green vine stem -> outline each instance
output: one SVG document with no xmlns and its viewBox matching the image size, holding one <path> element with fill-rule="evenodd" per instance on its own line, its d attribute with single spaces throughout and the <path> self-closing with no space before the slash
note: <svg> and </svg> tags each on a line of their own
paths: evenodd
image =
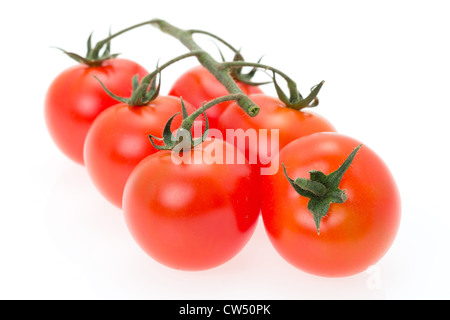
<svg viewBox="0 0 450 320">
<path fill-rule="evenodd" d="M 225 44 L 231 49 L 236 52 L 237 50 L 224 41 L 208 32 L 203 32 L 199 30 L 183 30 L 176 27 L 161 19 L 153 19 L 148 21 L 140 23 L 120 31 L 100 41 L 91 49 L 89 49 L 88 58 L 93 58 L 97 57 L 104 46 L 109 46 L 111 40 L 120 35 L 131 30 L 147 25 L 152 25 L 160 29 L 161 31 L 170 35 L 177 39 L 191 51 L 195 53 L 199 62 L 213 74 L 224 86 L 230 94 L 244 94 L 232 77 L 227 71 L 220 68 L 220 63 L 216 61 L 213 57 L 199 46 L 193 39 L 193 34 L 198 33 L 202 33 L 211 36 Z M 253 117 L 259 113 L 259 108 L 250 98 L 246 97 L 239 99 L 239 106 L 249 115 Z"/>
<path fill-rule="evenodd" d="M 227 42 L 215 35 L 208 32 L 194 29 L 186 30 L 181 29 L 161 19 L 154 19 L 137 24 L 110 35 L 106 38 L 98 42 L 93 47 L 91 44 L 91 37 L 89 37 L 88 44 L 88 51 L 85 59 L 78 55 L 64 51 L 68 55 L 78 61 L 91 66 L 97 66 L 107 59 L 115 58 L 118 55 L 110 54 L 110 46 L 111 40 L 131 30 L 147 25 L 151 25 L 158 28 L 163 32 L 168 34 L 177 39 L 192 52 L 194 52 L 198 60 L 218 81 L 222 83 L 230 95 L 243 94 L 242 90 L 238 86 L 234 78 L 249 82 L 251 77 L 254 73 L 254 70 L 247 75 L 240 74 L 243 67 L 249 67 L 260 68 L 272 71 L 274 83 L 279 97 L 288 107 L 299 110 L 306 107 L 315 107 L 318 103 L 317 95 L 324 82 L 322 82 L 314 87 L 310 95 L 304 99 L 298 90 L 295 82 L 281 71 L 269 66 L 258 63 L 245 62 L 239 51 Z M 193 34 L 203 34 L 211 37 L 219 41 L 230 49 L 235 53 L 234 61 L 230 62 L 218 62 L 207 52 L 201 48 L 193 38 Z M 238 104 L 248 115 L 253 117 L 257 115 L 260 109 L 248 96 L 238 98 Z M 289 90 L 289 97 L 285 95 L 277 83 L 275 78 L 275 74 L 279 75 L 287 81 Z M 134 99 L 132 103 L 140 103 L 138 99 Z M 104 49 L 103 55 L 100 56 L 100 50 Z"/>
<path fill-rule="evenodd" d="M 277 69 L 270 66 L 259 63 L 255 63 L 243 61 L 235 61 L 231 62 L 222 62 L 221 67 L 225 69 L 234 68 L 251 67 L 265 69 L 273 72 L 273 78 L 277 93 L 280 99 L 285 103 L 287 107 L 297 110 L 309 107 L 314 107 L 318 105 L 318 100 L 317 96 L 321 89 L 324 83 L 324 80 L 318 84 L 311 89 L 311 93 L 305 98 L 301 95 L 297 87 L 296 82 L 283 72 Z M 277 74 L 284 78 L 287 83 L 289 91 L 289 97 L 285 95 L 277 83 L 275 78 L 275 74 Z"/>
<path fill-rule="evenodd" d="M 239 51 L 230 44 L 221 38 L 216 35 L 206 31 L 194 29 L 186 30 L 193 35 L 196 34 L 201 34 L 206 35 L 213 38 L 213 39 L 217 40 L 223 44 L 236 54 L 239 54 Z"/>
<path fill-rule="evenodd" d="M 78 62 L 86 65 L 90 67 L 96 67 L 101 66 L 103 62 L 107 60 L 116 58 L 120 54 L 112 54 L 110 49 L 111 45 L 111 40 L 127 32 L 140 27 L 151 24 L 152 20 L 144 22 L 132 26 L 122 30 L 114 34 L 111 34 L 106 38 L 96 43 L 95 46 L 92 46 L 92 33 L 89 37 L 87 43 L 87 52 L 85 57 L 83 57 L 78 54 L 64 50 L 60 48 L 56 48 L 63 52 L 71 58 Z M 100 52 L 103 48 L 103 52 L 101 55 Z"/>
<path fill-rule="evenodd" d="M 90 56 L 88 52 L 87 59 L 91 58 L 98 57 L 99 53 L 104 46 L 109 44 L 111 40 L 127 32 L 140 27 L 151 24 L 153 20 L 143 22 L 124 29 L 114 34 L 113 34 L 106 38 L 98 42 L 97 43 L 91 51 Z"/>
<path fill-rule="evenodd" d="M 240 61 L 243 56 L 237 56 L 237 61 L 229 62 L 218 62 L 208 53 L 201 48 L 193 39 L 193 34 L 198 33 L 202 33 L 211 36 L 225 44 L 237 54 L 240 55 L 239 52 L 226 42 L 218 37 L 207 32 L 202 32 L 198 30 L 183 30 L 176 27 L 163 20 L 153 20 L 152 24 L 159 28 L 162 31 L 174 37 L 179 40 L 191 51 L 202 51 L 197 57 L 200 63 L 210 71 L 225 87 L 230 94 L 238 94 L 243 93 L 234 80 L 229 69 L 247 67 L 251 67 L 262 68 L 274 72 L 274 82 L 279 98 L 285 103 L 287 107 L 299 110 L 308 107 L 313 107 L 318 105 L 318 101 L 317 96 L 324 83 L 323 81 L 314 87 L 308 97 L 303 98 L 298 90 L 295 82 L 284 73 L 277 69 L 269 66 L 258 63 L 252 63 L 244 61 Z M 239 105 L 249 116 L 256 116 L 259 112 L 259 107 L 254 104 L 248 97 L 238 100 Z M 282 76 L 286 81 L 290 92 L 289 97 L 286 96 L 276 82 L 275 78 L 275 74 Z"/>
<path fill-rule="evenodd" d="M 225 62 L 221 63 L 221 68 L 224 69 L 236 68 L 249 67 L 254 67 L 263 69 L 271 71 L 279 75 L 285 79 L 287 83 L 288 83 L 292 86 L 292 90 L 290 87 L 291 95 L 295 95 L 299 94 L 298 89 L 297 91 L 296 83 L 287 75 L 283 72 L 273 67 L 266 65 L 258 63 L 249 62 L 243 61 L 233 61 L 231 62 Z"/>
<path fill-rule="evenodd" d="M 181 126 L 181 128 L 182 128 L 189 131 L 191 130 L 195 120 L 200 116 L 200 115 L 205 113 L 205 111 L 214 106 L 223 102 L 229 101 L 233 101 L 234 100 L 238 102 L 238 104 L 241 99 L 245 99 L 247 96 L 244 94 L 239 93 L 235 94 L 232 94 L 220 97 L 210 101 L 202 106 L 202 107 L 196 110 L 190 115 L 183 119 Z"/>
<path fill-rule="evenodd" d="M 230 94 L 244 94 L 238 86 L 228 71 L 220 67 L 221 63 L 216 61 L 209 53 L 205 51 L 194 41 L 192 35 L 194 34 L 189 30 L 183 30 L 176 27 L 163 20 L 153 20 L 151 24 L 159 28 L 161 31 L 170 35 L 177 39 L 186 47 L 191 51 L 199 51 L 197 58 L 202 65 L 209 70 L 210 73 L 214 75 L 217 80 L 221 82 Z M 250 116 L 255 117 L 259 112 L 260 108 L 249 98 L 246 96 L 238 100 L 239 106 Z"/>
<path fill-rule="evenodd" d="M 255 82 L 251 81 L 255 74 L 256 74 L 257 68 L 253 68 L 248 74 L 242 74 L 242 68 L 237 67 L 231 69 L 231 76 L 236 80 L 251 86 L 256 86 L 265 85 L 271 82 Z M 228 48 L 234 53 L 234 57 L 233 61 L 245 61 L 240 51 L 234 47 L 229 43 L 216 35 L 206 31 L 194 29 L 188 30 L 192 35 L 196 34 L 200 34 L 208 36 L 218 41 L 224 45 Z M 219 50 L 223 63 L 226 61 L 220 49 Z"/>
</svg>

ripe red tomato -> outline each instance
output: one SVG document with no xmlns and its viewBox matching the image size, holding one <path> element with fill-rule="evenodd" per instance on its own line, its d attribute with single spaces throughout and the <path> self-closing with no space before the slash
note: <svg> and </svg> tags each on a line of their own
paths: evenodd
<svg viewBox="0 0 450 320">
<path fill-rule="evenodd" d="M 192 164 L 184 163 L 179 164 L 171 158 L 175 152 L 160 151 L 144 159 L 130 175 L 125 188 L 123 200 L 123 209 L 126 223 L 132 235 L 139 245 L 150 257 L 169 267 L 184 270 L 203 270 L 217 267 L 234 257 L 247 243 L 254 231 L 260 211 L 260 204 L 258 176 L 242 154 L 231 145 L 219 139 L 214 139 L 205 142 L 182 156 L 192 160 Z M 226 153 L 234 152 L 244 164 L 226 164 Z"/>
<path fill-rule="evenodd" d="M 81 63 L 64 71 L 53 81 L 48 90 L 45 102 L 45 117 L 48 129 L 52 138 L 61 151 L 71 159 L 79 164 L 83 164 L 83 149 L 86 135 L 93 121 L 102 111 L 111 106 L 118 103 L 106 93 L 98 81 L 92 75 L 96 75 L 105 85 L 109 89 L 117 95 L 126 97 L 130 96 L 132 89 L 132 77 L 138 74 L 140 79 L 147 74 L 146 69 L 134 62 L 123 59 L 112 59 L 104 61 L 100 67 L 90 67 Z"/>
<path fill-rule="evenodd" d="M 123 103 L 113 106 L 101 113 L 93 123 L 87 135 L 84 150 L 84 160 L 88 173 L 94 184 L 103 196 L 120 209 L 122 204 L 123 189 L 130 173 L 139 162 L 147 156 L 158 151 L 149 141 L 149 135 L 160 136 L 168 119 L 182 110 L 180 98 L 168 96 L 159 96 L 145 106 L 137 106 L 133 107 Z M 175 117 L 171 127 L 173 131 L 181 125 L 182 115 Z M 184 104 L 188 113 L 192 113 L 195 109 L 186 101 Z"/>
<path fill-rule="evenodd" d="M 325 118 L 315 113 L 308 111 L 300 111 L 288 108 L 280 99 L 263 94 L 253 94 L 248 97 L 260 107 L 260 113 L 255 117 L 249 117 L 235 102 L 231 103 L 219 118 L 218 123 L 218 127 L 226 138 L 228 142 L 232 143 L 244 153 L 248 159 L 257 159 L 257 162 L 251 164 L 264 165 L 268 165 L 271 156 L 274 156 L 280 150 L 289 143 L 298 138 L 320 132 L 335 132 L 336 130 L 332 124 Z M 238 140 L 226 133 L 227 128 L 236 130 L 241 129 L 245 131 L 252 129 L 256 130 L 256 138 L 254 142 L 239 145 Z M 267 139 L 268 143 L 264 145 L 260 145 L 260 138 L 259 130 L 267 128 Z M 273 129 L 279 129 L 279 141 L 277 145 L 271 143 Z"/>
<path fill-rule="evenodd" d="M 170 90 L 169 95 L 181 97 L 186 101 L 189 101 L 194 107 L 198 108 L 202 107 L 203 103 L 207 102 L 219 97 L 224 96 L 229 94 L 225 87 L 203 66 L 198 66 L 189 70 L 178 78 Z M 207 110 L 206 112 L 211 128 L 216 128 L 217 122 L 220 115 L 231 103 L 231 101 L 227 101 L 219 104 Z M 241 82 L 237 82 L 237 84 L 243 92 L 243 93 L 248 95 L 254 93 L 262 93 L 261 89 L 258 87 L 245 84 Z"/>
<path fill-rule="evenodd" d="M 262 177 L 262 212 L 265 228 L 274 247 L 283 258 L 296 267 L 306 272 L 320 276 L 333 277 L 349 276 L 364 271 L 379 261 L 389 249 L 395 239 L 400 222 L 401 208 L 399 192 L 393 177 L 384 162 L 374 151 L 363 145 L 357 153 L 353 162 L 341 180 L 339 188 L 346 191 L 347 199 L 344 203 L 331 203 L 328 213 L 320 222 L 320 234 L 318 234 L 314 218 L 307 208 L 309 199 L 299 195 L 290 184 L 282 169 L 275 175 Z M 328 174 L 338 169 L 347 157 L 360 143 L 352 138 L 334 133 L 319 133 L 295 140 L 279 152 L 279 163 L 285 165 L 287 173 L 292 179 L 301 178 L 309 178 L 309 170 L 317 170 Z"/>
</svg>

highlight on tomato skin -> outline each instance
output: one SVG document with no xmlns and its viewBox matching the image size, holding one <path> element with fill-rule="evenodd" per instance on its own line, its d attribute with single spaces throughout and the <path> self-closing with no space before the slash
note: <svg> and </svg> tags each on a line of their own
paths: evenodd
<svg viewBox="0 0 450 320">
<path fill-rule="evenodd" d="M 327 214 L 321 221 L 319 234 L 312 214 L 308 209 L 309 199 L 298 194 L 286 177 L 282 169 L 274 176 L 262 176 L 262 215 L 266 231 L 275 250 L 288 262 L 299 269 L 311 274 L 326 277 L 346 277 L 365 271 L 369 267 L 376 264 L 387 252 L 395 240 L 401 220 L 401 199 L 396 183 L 389 169 L 381 158 L 364 143 L 357 153 L 352 163 L 343 176 L 339 188 L 345 191 L 347 198 L 344 203 L 331 203 Z M 281 150 L 278 156 L 279 163 L 285 165 L 287 174 L 293 178 L 309 178 L 311 169 L 328 174 L 339 168 L 353 150 L 362 143 L 345 135 L 334 133 L 317 133 L 294 141 Z"/>
<path fill-rule="evenodd" d="M 207 102 L 219 97 L 227 95 L 228 92 L 224 86 L 203 66 L 197 66 L 183 73 L 175 82 L 169 92 L 169 95 L 180 97 L 189 102 L 196 108 L 202 107 L 203 103 Z M 206 111 L 211 128 L 216 128 L 218 119 L 223 111 L 231 104 L 231 101 L 227 102 L 223 102 Z M 259 87 L 250 85 L 237 81 L 237 84 L 243 92 L 245 94 L 262 93 L 262 91 Z"/>
<path fill-rule="evenodd" d="M 46 95 L 44 112 L 47 127 L 51 137 L 63 154 L 80 165 L 84 165 L 83 149 L 86 135 L 94 120 L 103 110 L 118 103 L 107 94 L 97 80 L 92 76 L 95 75 L 107 86 L 118 95 L 129 96 L 132 90 L 132 78 L 137 75 L 141 78 L 148 73 L 142 66 L 130 60 L 122 59 L 110 59 L 102 62 L 102 66 L 90 67 L 82 63 L 67 69 L 57 76 L 50 85 Z"/>
<path fill-rule="evenodd" d="M 144 159 L 133 171 L 126 184 L 123 200 L 123 212 L 128 229 L 137 243 L 151 258 L 168 267 L 180 270 L 193 271 L 206 270 L 220 266 L 235 257 L 249 241 L 255 229 L 260 212 L 259 176 L 245 160 L 243 155 L 231 145 L 219 139 L 214 139 L 205 142 L 195 148 L 186 158 L 196 157 L 205 160 L 201 163 L 188 163 L 174 164 L 171 151 L 160 151 Z M 229 152 L 234 152 L 243 160 L 243 164 L 222 164 L 211 161 L 211 149 L 223 150 L 223 157 Z"/>
</svg>

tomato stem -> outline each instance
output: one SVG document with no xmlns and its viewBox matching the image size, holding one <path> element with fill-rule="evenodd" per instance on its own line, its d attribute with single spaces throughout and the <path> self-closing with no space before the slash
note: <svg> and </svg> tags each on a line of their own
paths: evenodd
<svg viewBox="0 0 450 320">
<path fill-rule="evenodd" d="M 236 80 L 247 84 L 251 86 L 258 86 L 270 83 L 271 82 L 252 82 L 251 80 L 256 73 L 257 69 L 255 68 L 247 74 L 242 74 L 242 67 L 236 67 L 229 70 L 232 77 Z M 240 51 L 234 47 L 226 41 L 216 35 L 206 31 L 194 29 L 188 30 L 192 35 L 197 34 L 201 34 L 206 35 L 220 42 L 230 49 L 230 50 L 234 52 L 235 56 L 234 57 L 234 61 L 245 61 Z M 219 49 L 223 62 L 225 62 L 225 59 L 222 53 Z"/>
<path fill-rule="evenodd" d="M 303 98 L 298 90 L 295 82 L 284 73 L 277 69 L 263 64 L 246 62 L 238 50 L 221 38 L 209 32 L 195 29 L 185 30 L 179 28 L 161 19 L 153 19 L 132 26 L 110 35 L 106 38 L 98 42 L 92 48 L 91 41 L 91 35 L 88 40 L 88 51 L 85 59 L 76 54 L 63 51 L 71 57 L 80 62 L 92 66 L 100 65 L 105 60 L 114 58 L 118 55 L 110 53 L 110 44 L 111 40 L 131 30 L 147 25 L 151 25 L 172 36 L 177 39 L 192 52 L 194 52 L 199 62 L 223 85 L 231 95 L 243 93 L 235 81 L 235 79 L 254 85 L 250 80 L 257 68 L 273 71 L 273 81 L 280 99 L 289 107 L 298 110 L 307 107 L 313 107 L 318 105 L 317 95 L 322 87 L 323 82 L 315 86 L 307 98 Z M 223 61 L 222 63 L 218 62 L 207 52 L 201 48 L 193 38 L 193 34 L 202 34 L 207 35 L 219 41 L 230 49 L 235 53 L 234 61 L 230 62 Z M 253 117 L 259 113 L 259 107 L 252 102 L 247 96 L 238 99 L 238 105 L 249 115 Z M 283 93 L 276 81 L 275 74 L 282 76 L 286 80 L 289 90 L 289 96 Z M 254 70 L 247 74 L 241 74 L 242 67 L 254 67 Z M 135 99 L 131 102 L 140 103 L 139 99 Z M 104 48 L 103 56 L 100 56 L 100 51 Z"/>
<path fill-rule="evenodd" d="M 111 34 L 106 38 L 96 43 L 96 45 L 92 48 L 92 32 L 89 37 L 87 43 L 87 52 L 85 58 L 75 53 L 65 51 L 65 50 L 58 48 L 71 58 L 80 63 L 84 64 L 88 66 L 93 67 L 101 66 L 103 62 L 107 60 L 116 58 L 120 54 L 112 54 L 110 49 L 111 47 L 111 40 L 124 33 L 142 26 L 151 24 L 152 20 L 140 23 L 122 30 L 114 34 Z M 103 48 L 104 52 L 100 55 L 100 52 Z"/>
<path fill-rule="evenodd" d="M 181 125 L 181 127 L 185 129 L 186 130 L 191 130 L 195 120 L 202 114 L 204 114 L 206 110 L 220 103 L 233 100 L 238 101 L 245 98 L 247 96 L 244 94 L 236 93 L 238 94 L 233 94 L 220 97 L 210 101 L 202 106 L 202 107 L 196 110 L 190 115 L 184 119 Z"/>
<path fill-rule="evenodd" d="M 236 54 L 237 53 L 239 53 L 239 51 L 230 44 L 221 38 L 216 35 L 209 32 L 202 30 L 192 29 L 186 31 L 192 34 L 203 34 L 211 37 L 216 40 L 217 40 L 223 44 Z"/>
<path fill-rule="evenodd" d="M 221 63 L 221 68 L 225 69 L 232 68 L 253 67 L 269 70 L 278 74 L 283 77 L 286 81 L 286 82 L 291 83 L 293 87 L 292 92 L 292 94 L 299 94 L 298 89 L 296 92 L 296 83 L 287 75 L 283 72 L 273 67 L 259 63 L 256 63 L 244 61 L 234 61 L 230 62 L 225 62 Z"/>
<path fill-rule="evenodd" d="M 154 20 L 148 20 L 150 21 L 143 22 L 124 29 L 116 33 L 111 35 L 111 34 L 106 38 L 96 43 L 96 44 L 92 50 L 88 50 L 88 53 L 87 58 L 94 58 L 99 56 L 100 51 L 105 45 L 109 45 L 112 39 L 116 38 L 116 37 L 134 29 L 147 25 L 151 25 Z"/>
<path fill-rule="evenodd" d="M 238 105 L 250 116 L 255 117 L 259 112 L 260 108 L 247 96 L 241 90 L 227 70 L 220 68 L 221 64 L 217 61 L 207 52 L 200 47 L 193 39 L 193 33 L 199 33 L 199 31 L 185 30 L 176 27 L 163 20 L 154 19 L 151 24 L 159 28 L 161 31 L 170 35 L 177 39 L 186 47 L 191 51 L 198 51 L 199 53 L 197 56 L 198 61 L 213 74 L 218 81 L 221 82 L 230 94 L 244 94 L 242 98 L 238 100 Z"/>
<path fill-rule="evenodd" d="M 243 61 L 235 61 L 231 62 L 222 62 L 221 67 L 225 69 L 229 68 L 233 68 L 252 67 L 268 70 L 273 72 L 273 81 L 276 88 L 277 93 L 280 99 L 285 103 L 287 107 L 297 110 L 300 110 L 307 107 L 314 107 L 318 105 L 318 100 L 317 96 L 324 83 L 324 81 L 315 86 L 311 89 L 311 93 L 305 98 L 301 95 L 298 89 L 295 81 L 294 81 L 288 76 L 283 72 L 277 69 L 270 66 L 259 63 L 255 63 Z M 276 81 L 275 74 L 277 74 L 284 78 L 287 83 L 289 91 L 289 97 L 285 95 Z"/>
<path fill-rule="evenodd" d="M 231 76 L 228 71 L 219 68 L 220 64 L 208 53 L 204 50 L 193 40 L 192 35 L 196 33 L 202 33 L 213 37 L 223 43 L 235 52 L 239 52 L 229 44 L 220 38 L 206 31 L 194 30 L 183 30 L 176 27 L 163 20 L 157 19 L 153 19 L 148 21 L 140 23 L 122 30 L 100 41 L 91 50 L 90 37 L 88 43 L 88 54 L 89 58 L 97 57 L 100 51 L 105 45 L 109 45 L 111 40 L 124 33 L 139 27 L 147 25 L 152 25 L 157 27 L 162 31 L 174 37 L 182 42 L 191 52 L 186 55 L 189 56 L 195 55 L 201 64 L 206 68 L 223 84 L 230 94 L 242 94 L 238 102 L 239 106 L 250 116 L 256 116 L 259 112 L 259 107 L 254 104 L 241 90 Z M 151 80 L 167 66 L 165 64 L 162 68 L 158 68 L 142 81 L 146 85 L 150 85 Z M 144 101 L 138 97 L 132 97 L 129 102 L 139 105 L 145 105 Z M 179 60 L 174 59 L 169 62 L 169 65 Z M 138 91 L 142 92 L 143 90 Z"/>
</svg>

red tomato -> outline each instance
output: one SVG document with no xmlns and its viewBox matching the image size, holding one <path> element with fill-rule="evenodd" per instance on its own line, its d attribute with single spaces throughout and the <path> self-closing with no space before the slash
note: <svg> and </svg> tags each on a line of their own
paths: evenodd
<svg viewBox="0 0 450 320">
<path fill-rule="evenodd" d="M 258 176 L 242 154 L 231 145 L 219 139 L 205 142 L 183 155 L 190 159 L 195 158 L 198 164 L 178 163 L 171 158 L 175 152 L 160 151 L 144 159 L 131 174 L 125 188 L 123 202 L 123 207 L 126 223 L 133 237 L 144 251 L 155 260 L 172 268 L 184 270 L 203 270 L 217 267 L 234 257 L 247 243 L 254 231 L 260 211 L 259 189 Z M 233 151 L 244 164 L 226 164 L 225 155 Z"/>
<path fill-rule="evenodd" d="M 341 180 L 339 188 L 346 191 L 347 199 L 344 203 L 331 203 L 328 213 L 321 221 L 319 235 L 312 215 L 307 208 L 309 199 L 301 196 L 294 190 L 281 169 L 276 175 L 263 177 L 262 188 L 262 212 L 265 228 L 274 247 L 283 258 L 296 267 L 306 272 L 320 276 L 333 277 L 350 276 L 365 270 L 379 261 L 389 249 L 395 238 L 399 227 L 401 212 L 400 196 L 395 181 L 384 161 L 373 151 L 364 145 L 357 152 L 353 162 Z M 296 140 L 280 151 L 279 158 L 280 164 L 284 164 L 290 178 L 309 178 L 309 170 L 317 170 L 328 174 L 338 169 L 347 157 L 361 143 L 352 138 L 334 133 L 318 133 Z"/>
<path fill-rule="evenodd" d="M 181 112 L 181 103 L 179 98 L 166 96 L 159 96 L 147 105 L 134 107 L 121 103 L 109 108 L 100 114 L 93 123 L 87 135 L 84 150 L 84 159 L 87 170 L 94 184 L 103 196 L 116 206 L 120 208 L 122 204 L 123 189 L 130 173 L 139 162 L 147 156 L 158 151 L 149 141 L 149 134 L 160 136 L 168 120 L 175 114 Z M 172 123 L 172 131 L 181 125 L 182 115 L 175 117 Z M 188 114 L 192 113 L 194 109 L 189 103 L 184 102 Z"/>
<path fill-rule="evenodd" d="M 111 106 L 117 104 L 116 100 L 112 99 L 104 90 L 98 81 L 92 75 L 96 75 L 105 85 L 109 89 L 118 96 L 129 97 L 132 91 L 132 78 L 137 74 L 141 78 L 147 74 L 146 70 L 134 62 L 123 59 L 111 59 L 104 61 L 100 67 L 92 67 L 82 64 L 77 65 L 64 71 L 53 81 L 48 90 L 45 102 L 45 118 L 49 132 L 54 141 L 64 154 L 77 163 L 83 164 L 83 149 L 86 135 L 93 121 L 102 111 Z"/>
<path fill-rule="evenodd" d="M 203 66 L 197 66 L 188 71 L 177 79 L 170 91 L 169 94 L 174 96 L 181 97 L 185 100 L 190 102 L 194 107 L 198 108 L 202 107 L 203 103 L 207 102 L 219 97 L 224 96 L 229 94 L 225 87 Z M 211 128 L 215 128 L 220 115 L 232 101 L 228 101 L 219 104 L 207 110 L 206 112 Z M 262 93 L 261 89 L 258 87 L 248 85 L 241 82 L 237 82 L 238 85 L 243 92 L 248 95 L 254 93 Z"/>
<path fill-rule="evenodd" d="M 251 164 L 263 165 L 267 165 L 272 157 L 280 150 L 289 143 L 298 138 L 320 132 L 335 132 L 336 130 L 330 122 L 318 114 L 308 111 L 300 111 L 289 108 L 281 101 L 277 98 L 261 94 L 253 94 L 248 97 L 260 107 L 260 113 L 255 117 L 250 117 L 234 102 L 227 108 L 219 118 L 218 127 L 222 132 L 228 142 L 232 143 L 240 149 L 245 154 L 248 159 L 257 159 Z M 238 140 L 226 133 L 226 129 L 242 130 L 246 131 L 250 129 L 256 130 L 256 138 L 253 143 L 251 142 L 239 145 Z M 260 145 L 261 137 L 259 133 L 261 129 L 267 129 L 267 144 Z M 271 143 L 273 129 L 278 129 L 279 138 L 278 145 Z"/>
</svg>

